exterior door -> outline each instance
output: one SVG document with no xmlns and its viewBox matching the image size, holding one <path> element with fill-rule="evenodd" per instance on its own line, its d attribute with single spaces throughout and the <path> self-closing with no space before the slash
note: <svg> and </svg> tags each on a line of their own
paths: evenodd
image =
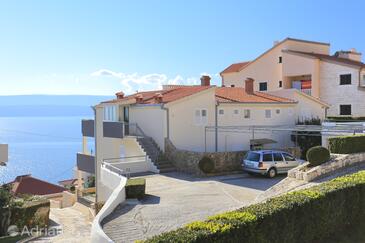
<svg viewBox="0 0 365 243">
<path fill-rule="evenodd" d="M 273 153 L 273 159 L 277 169 L 277 172 L 280 173 L 286 172 L 287 168 L 287 165 L 283 158 L 283 157 L 281 153 Z"/>
</svg>

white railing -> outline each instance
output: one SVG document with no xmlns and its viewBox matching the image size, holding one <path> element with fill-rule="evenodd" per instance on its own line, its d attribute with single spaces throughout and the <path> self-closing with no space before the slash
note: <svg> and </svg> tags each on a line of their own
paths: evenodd
<svg viewBox="0 0 365 243">
<path fill-rule="evenodd" d="M 124 172 L 120 169 L 112 165 L 103 162 L 101 169 L 101 174 L 103 181 L 104 186 L 113 191 L 106 201 L 104 205 L 100 211 L 93 220 L 91 232 L 91 243 L 106 243 L 113 242 L 105 233 L 102 228 L 101 223 L 104 218 L 111 214 L 118 205 L 125 202 L 126 198 L 126 194 L 125 187 L 127 179 L 124 175 L 123 177 Z M 113 168 L 113 170 L 110 169 Z"/>
</svg>

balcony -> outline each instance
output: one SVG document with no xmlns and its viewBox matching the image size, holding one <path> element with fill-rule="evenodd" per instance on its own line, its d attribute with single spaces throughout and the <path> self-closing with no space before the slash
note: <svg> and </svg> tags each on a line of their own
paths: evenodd
<svg viewBox="0 0 365 243">
<path fill-rule="evenodd" d="M 111 121 L 104 121 L 103 124 L 103 131 L 104 137 L 113 138 L 123 138 L 124 136 L 124 127 L 123 129 L 124 124 L 123 122 Z M 94 120 L 82 120 L 82 135 L 85 137 L 94 137 L 95 135 L 95 127 Z"/>
<path fill-rule="evenodd" d="M 82 135 L 85 137 L 93 137 L 95 136 L 94 131 L 94 120 L 82 120 Z"/>
<path fill-rule="evenodd" d="M 95 156 L 87 154 L 79 153 L 77 153 L 77 166 L 78 170 L 80 170 L 91 174 L 95 174 Z"/>
</svg>

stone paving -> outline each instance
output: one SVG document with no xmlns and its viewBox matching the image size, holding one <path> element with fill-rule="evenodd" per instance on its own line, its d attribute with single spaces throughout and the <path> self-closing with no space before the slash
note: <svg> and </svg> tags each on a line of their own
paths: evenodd
<svg viewBox="0 0 365 243">
<path fill-rule="evenodd" d="M 145 239 L 157 234 L 175 229 L 195 220 L 203 220 L 212 215 L 219 213 L 236 209 L 254 202 L 257 196 L 283 179 L 285 177 L 279 177 L 274 179 L 270 179 L 259 176 L 255 177 L 243 174 L 205 178 L 195 178 L 185 174 L 177 173 L 171 173 L 163 175 L 145 176 L 147 185 L 146 192 L 148 194 L 142 202 L 134 201 L 129 201 L 122 206 L 120 206 L 109 216 L 103 222 L 103 228 L 107 235 L 115 242 L 133 242 L 137 240 Z"/>
<path fill-rule="evenodd" d="M 60 229 L 57 234 L 54 234 L 55 230 L 53 231 L 50 230 L 48 236 L 41 237 L 29 242 L 44 243 L 50 243 L 48 242 L 57 243 L 90 243 L 91 223 L 86 216 L 76 209 L 72 207 L 68 208 L 61 209 L 51 208 L 50 212 L 51 228 L 55 227 L 56 229 Z"/>
</svg>

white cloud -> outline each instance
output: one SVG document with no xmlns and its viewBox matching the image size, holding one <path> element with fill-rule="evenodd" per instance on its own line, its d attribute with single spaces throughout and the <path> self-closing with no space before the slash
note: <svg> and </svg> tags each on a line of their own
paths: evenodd
<svg viewBox="0 0 365 243">
<path fill-rule="evenodd" d="M 115 72 L 110 70 L 102 69 L 92 73 L 91 76 L 98 77 L 107 76 L 115 78 L 119 80 L 122 85 L 121 90 L 126 93 L 131 93 L 137 90 L 140 91 L 150 90 L 157 89 L 161 89 L 164 84 L 175 84 L 195 85 L 200 83 L 199 78 L 193 77 L 184 78 L 180 75 L 175 75 L 177 76 L 172 78 L 164 74 L 153 73 L 151 74 L 141 75 L 137 73 L 127 74 L 119 72 Z"/>
</svg>

